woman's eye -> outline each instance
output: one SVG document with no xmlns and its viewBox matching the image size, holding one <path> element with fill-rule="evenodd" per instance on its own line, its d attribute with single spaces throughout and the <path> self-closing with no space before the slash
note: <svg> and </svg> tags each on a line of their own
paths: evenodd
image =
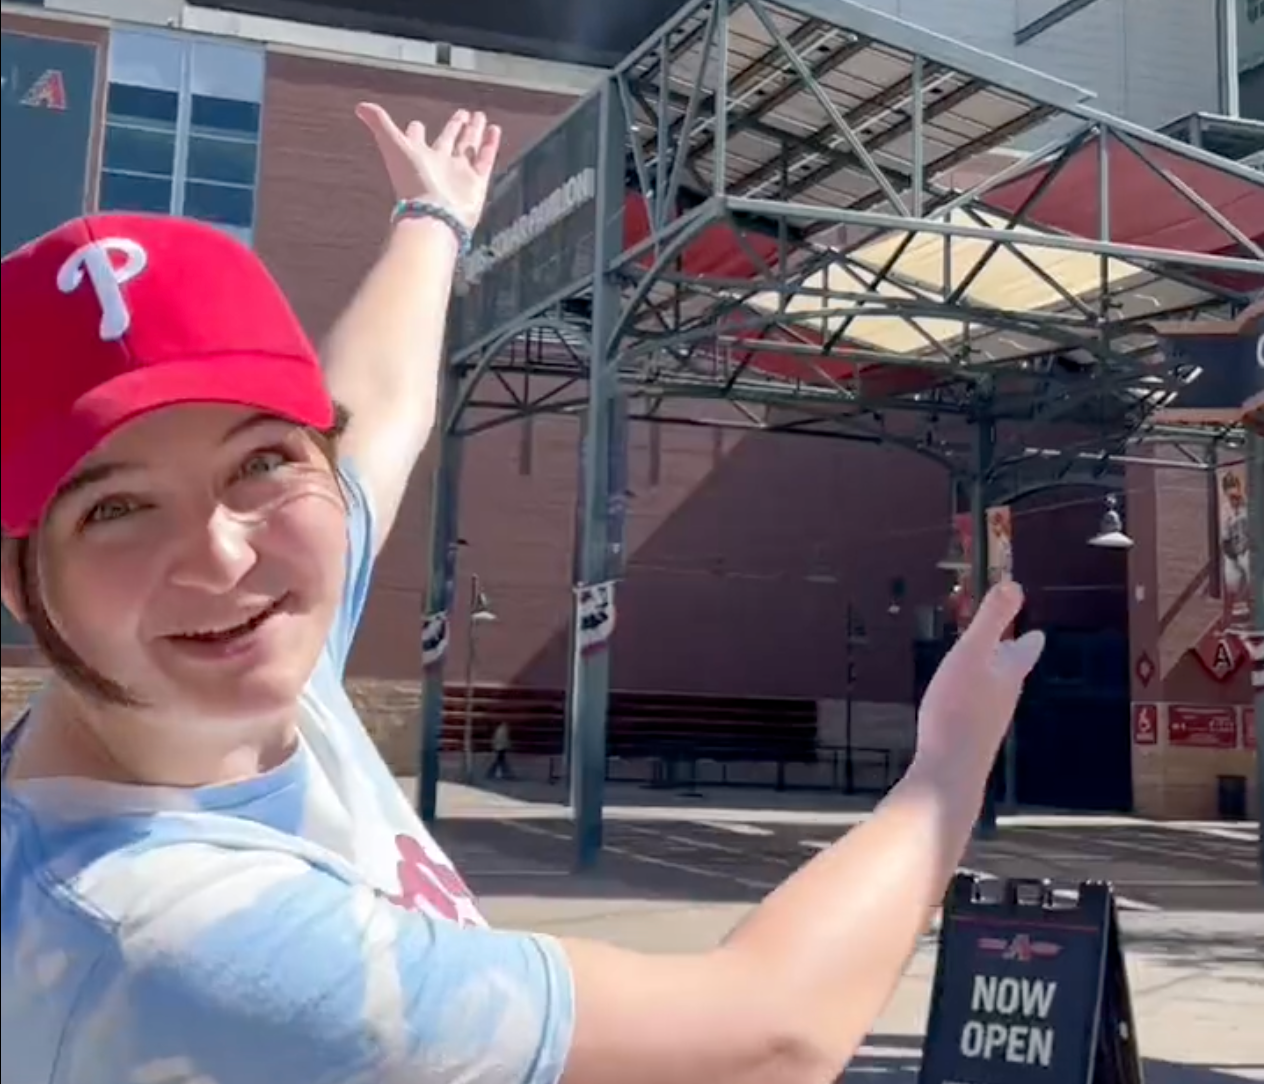
<svg viewBox="0 0 1264 1084">
<path fill-rule="evenodd" d="M 238 475 L 243 478 L 250 478 L 268 474 L 285 465 L 290 459 L 281 451 L 269 450 L 252 454 L 243 464 Z"/>
<path fill-rule="evenodd" d="M 138 506 L 133 499 L 122 497 L 112 497 L 101 501 L 94 505 L 85 516 L 83 521 L 85 525 L 99 524 L 120 519 L 136 510 Z"/>
</svg>

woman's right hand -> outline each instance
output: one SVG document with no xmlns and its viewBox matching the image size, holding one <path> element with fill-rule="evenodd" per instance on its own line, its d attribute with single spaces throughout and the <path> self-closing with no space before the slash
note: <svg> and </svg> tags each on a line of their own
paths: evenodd
<svg viewBox="0 0 1264 1084">
<path fill-rule="evenodd" d="M 1011 723 L 1025 681 L 1041 655 L 1045 643 L 1043 632 L 1030 632 L 1014 641 L 1004 637 L 1022 608 L 1025 597 L 1020 585 L 1006 580 L 990 588 L 976 614 L 938 668 L 919 707 L 916 761 L 925 764 L 946 764 L 983 782 L 990 772 L 998 750 Z"/>
</svg>

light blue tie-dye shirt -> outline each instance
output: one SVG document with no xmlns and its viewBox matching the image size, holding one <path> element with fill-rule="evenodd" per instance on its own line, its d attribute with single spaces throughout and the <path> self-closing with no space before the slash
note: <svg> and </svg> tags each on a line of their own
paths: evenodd
<svg viewBox="0 0 1264 1084">
<path fill-rule="evenodd" d="M 407 803 L 372 745 L 342 687 L 342 672 L 370 584 L 372 524 L 364 492 L 349 471 L 351 552 L 345 600 L 304 701 L 301 751 L 275 772 L 240 784 L 189 791 L 60 780 L 25 781 L 3 787 L 0 1080 L 5 1084 L 558 1084 L 575 1019 L 569 968 L 551 939 L 489 930 L 463 883 Z"/>
</svg>

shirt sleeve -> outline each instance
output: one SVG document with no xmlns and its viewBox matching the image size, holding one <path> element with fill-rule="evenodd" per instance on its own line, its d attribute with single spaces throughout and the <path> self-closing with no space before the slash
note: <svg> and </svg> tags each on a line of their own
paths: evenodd
<svg viewBox="0 0 1264 1084">
<path fill-rule="evenodd" d="M 546 1084 L 559 1084 L 571 1041 L 574 1019 L 572 979 L 563 952 L 552 939 L 452 924 L 404 911 L 371 892 L 289 856 L 197 847 L 154 860 L 165 874 L 190 862 L 190 878 L 168 880 L 167 890 L 137 892 L 135 877 L 118 891 L 125 904 L 109 923 L 109 942 L 79 999 L 79 1009 L 66 1030 L 54 1084 Z"/>
<path fill-rule="evenodd" d="M 327 651 L 338 675 L 344 673 L 369 594 L 375 561 L 375 520 L 370 498 L 353 464 L 343 463 L 340 468 L 340 478 L 347 502 L 347 535 L 346 580 L 342 600 L 327 639 Z"/>
</svg>

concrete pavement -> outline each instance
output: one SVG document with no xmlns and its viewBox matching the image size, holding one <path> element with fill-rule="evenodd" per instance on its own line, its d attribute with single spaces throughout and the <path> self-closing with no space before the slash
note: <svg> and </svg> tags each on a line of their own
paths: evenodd
<svg viewBox="0 0 1264 1084">
<path fill-rule="evenodd" d="M 650 952 L 703 950 L 719 941 L 763 894 L 813 851 L 864 817 L 862 806 L 811 810 L 811 803 L 764 796 L 765 809 L 754 799 L 721 805 L 724 794 L 651 805 L 643 793 L 611 794 L 610 851 L 597 873 L 581 877 L 570 873 L 569 825 L 554 796 L 490 794 L 474 789 L 444 786 L 438 834 L 483 900 L 487 916 L 498 925 L 595 938 Z M 1007 820 L 997 840 L 976 848 L 969 861 L 998 876 L 1045 875 L 1072 886 L 1085 877 L 1133 881 L 1136 906 L 1122 910 L 1121 921 L 1147 1084 L 1238 1084 L 1264 1081 L 1264 896 L 1253 865 L 1255 825 L 1161 825 L 1129 818 L 1030 816 Z M 862 1054 L 844 1078 L 850 1084 L 914 1084 L 935 959 L 935 941 L 928 935 Z"/>
</svg>

